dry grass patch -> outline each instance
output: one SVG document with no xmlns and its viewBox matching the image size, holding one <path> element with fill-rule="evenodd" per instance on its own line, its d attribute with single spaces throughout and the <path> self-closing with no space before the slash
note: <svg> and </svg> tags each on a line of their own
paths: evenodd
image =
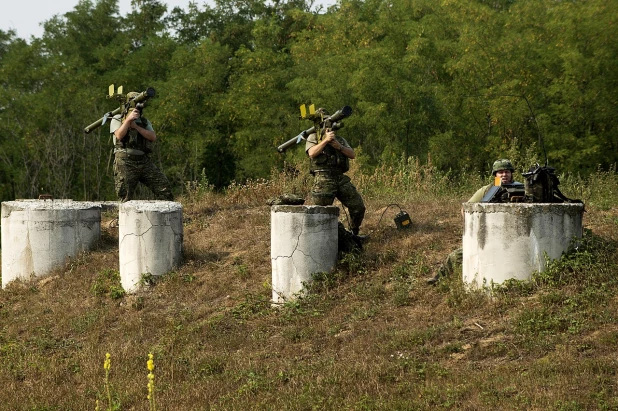
<svg viewBox="0 0 618 411">
<path fill-rule="evenodd" d="M 207 187 L 196 188 L 184 198 L 185 258 L 183 265 L 133 296 L 114 293 L 118 268 L 117 231 L 105 227 L 100 246 L 54 272 L 46 282 L 15 284 L 0 293 L 0 401 L 10 409 L 43 410 L 94 409 L 95 399 L 105 399 L 103 361 L 107 352 L 113 355 L 109 383 L 113 400 L 123 410 L 147 408 L 145 366 L 149 351 L 153 353 L 156 365 L 158 409 L 188 410 L 273 409 L 289 410 L 320 409 L 615 409 L 618 405 L 615 381 L 618 363 L 614 348 L 618 338 L 618 280 L 616 262 L 616 207 L 589 207 L 584 221 L 592 233 L 579 253 L 552 268 L 529 284 L 510 284 L 490 297 L 481 293 L 466 293 L 456 277 L 431 288 L 424 281 L 461 241 L 460 203 L 473 191 L 415 163 L 397 170 L 397 176 L 381 175 L 385 169 L 365 177 L 356 169 L 353 179 L 364 193 L 368 211 L 362 231 L 371 235 L 362 255 L 343 258 L 336 272 L 315 277 L 307 296 L 273 310 L 270 305 L 270 213 L 264 201 L 284 191 L 307 195 L 308 181 L 299 175 L 276 174 L 273 181 L 231 186 L 226 193 L 216 193 Z M 394 202 L 409 212 L 413 223 L 410 230 L 397 230 L 392 219 L 399 209 L 385 207 Z"/>
</svg>

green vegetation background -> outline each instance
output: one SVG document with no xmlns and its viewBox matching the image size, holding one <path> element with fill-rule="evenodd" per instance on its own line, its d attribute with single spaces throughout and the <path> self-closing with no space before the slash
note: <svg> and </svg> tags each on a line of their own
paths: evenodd
<svg viewBox="0 0 618 411">
<path fill-rule="evenodd" d="M 0 31 L 0 200 L 35 197 L 43 193 L 81 200 L 114 199 L 107 126 L 85 136 L 83 128 L 113 108 L 115 103 L 105 98 L 109 84 L 123 85 L 126 91 L 155 87 L 158 95 L 145 111 L 160 137 L 154 157 L 174 184 L 177 195 L 186 192 L 186 181 L 206 180 L 217 188 L 269 176 L 273 168 L 282 169 L 286 161 L 296 165 L 304 156 L 302 148 L 293 148 L 283 157 L 274 148 L 312 125 L 298 119 L 298 105 L 309 102 L 333 111 L 347 104 L 355 110 L 340 133 L 359 151 L 358 162 L 366 174 L 412 157 L 443 171 L 486 173 L 492 161 L 506 152 L 525 158 L 548 159 L 560 171 L 586 176 L 597 169 L 608 169 L 617 159 L 616 109 L 618 102 L 618 3 L 612 1 L 418 0 L 343 0 L 327 10 L 318 10 L 305 0 L 267 2 L 248 0 L 170 10 L 159 0 L 135 1 L 132 13 L 120 17 L 116 0 L 80 1 L 71 12 L 47 20 L 42 38 L 20 39 L 12 32 Z"/>
</svg>

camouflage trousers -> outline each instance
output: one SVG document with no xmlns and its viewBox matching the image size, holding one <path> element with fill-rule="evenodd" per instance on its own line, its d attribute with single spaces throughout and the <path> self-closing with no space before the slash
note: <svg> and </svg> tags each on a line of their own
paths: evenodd
<svg viewBox="0 0 618 411">
<path fill-rule="evenodd" d="M 350 225 L 353 233 L 357 234 L 364 218 L 366 208 L 362 198 L 348 176 L 338 172 L 322 171 L 316 171 L 314 174 L 314 183 L 311 194 L 314 202 L 317 205 L 325 206 L 332 205 L 336 197 L 348 210 L 350 215 Z"/>
<path fill-rule="evenodd" d="M 461 275 L 461 269 L 463 261 L 463 249 L 459 248 L 450 253 L 447 257 L 444 263 L 441 265 L 436 274 L 436 279 L 440 279 L 454 275 L 457 270 L 459 270 Z"/>
<path fill-rule="evenodd" d="M 153 193 L 156 199 L 173 201 L 170 183 L 166 177 L 156 166 L 147 155 L 141 156 L 129 156 L 123 153 L 115 154 L 114 167 L 115 191 L 121 201 L 128 201 L 134 199 L 135 193 L 138 183 L 146 185 Z"/>
</svg>

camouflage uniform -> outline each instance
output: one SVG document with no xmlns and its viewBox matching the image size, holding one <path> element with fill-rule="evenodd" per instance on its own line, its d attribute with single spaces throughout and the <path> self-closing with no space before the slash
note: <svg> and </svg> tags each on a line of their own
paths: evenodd
<svg viewBox="0 0 618 411">
<path fill-rule="evenodd" d="M 435 276 L 430 283 L 437 282 L 440 278 L 444 278 L 449 276 L 453 274 L 456 270 L 460 270 L 462 266 L 463 260 L 463 248 L 458 248 L 449 254 L 446 259 L 444 263 L 438 269 Z"/>
<path fill-rule="evenodd" d="M 350 223 L 353 235 L 358 235 L 366 210 L 363 200 L 350 178 L 343 173 L 349 171 L 349 158 L 328 144 L 319 155 L 311 160 L 310 172 L 314 175 L 314 183 L 311 194 L 315 205 L 327 206 L 332 205 L 336 197 L 348 209 L 350 217 Z M 357 239 L 353 239 L 349 232 L 344 228 L 343 224 L 339 223 L 339 229 L 340 249 L 356 248 L 360 245 Z M 311 134 L 307 139 L 305 151 L 318 144 L 316 134 Z M 336 136 L 336 140 L 344 147 L 351 148 L 344 138 Z"/>
<path fill-rule="evenodd" d="M 114 133 L 121 125 L 121 118 L 119 114 L 112 119 L 110 126 L 110 132 L 115 143 L 114 148 L 115 157 L 114 168 L 115 190 L 121 201 L 128 201 L 134 198 L 135 190 L 139 182 L 147 186 L 153 193 L 156 199 L 173 201 L 173 196 L 170 184 L 166 177 L 151 160 L 149 155 L 152 150 L 152 143 L 134 129 L 129 129 L 126 136 L 120 142 L 115 138 Z M 144 117 L 139 117 L 134 123 L 147 130 L 153 131 L 152 124 Z"/>
<path fill-rule="evenodd" d="M 442 278 L 450 276 L 457 270 L 461 269 L 463 262 L 463 248 L 458 248 L 449 254 L 443 264 L 439 268 L 433 278 L 426 281 L 430 284 L 435 284 Z M 510 160 L 505 159 L 501 159 L 494 162 L 492 169 L 492 176 L 496 176 L 497 172 L 501 170 L 509 170 L 513 172 L 514 168 Z M 468 201 L 470 203 L 477 203 L 481 201 L 485 195 L 494 184 L 492 183 L 477 190 Z M 522 184 L 516 182 L 514 184 Z"/>
</svg>

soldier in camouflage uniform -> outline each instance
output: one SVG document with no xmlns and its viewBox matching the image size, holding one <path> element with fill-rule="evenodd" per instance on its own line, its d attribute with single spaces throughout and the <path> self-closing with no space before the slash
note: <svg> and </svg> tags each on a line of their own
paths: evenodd
<svg viewBox="0 0 618 411">
<path fill-rule="evenodd" d="M 448 255 L 444 263 L 440 266 L 435 275 L 435 276 L 427 280 L 427 284 L 435 284 L 442 278 L 452 275 L 456 270 L 461 268 L 463 260 L 463 252 L 462 248 L 458 248 Z M 492 169 L 492 176 L 500 178 L 502 184 L 518 184 L 517 182 L 513 183 L 513 176 L 514 168 L 510 160 L 506 159 L 499 159 L 494 162 Z M 494 184 L 494 182 L 477 190 L 474 195 L 467 201 L 471 203 L 477 203 L 481 201 L 485 195 Z M 461 211 L 463 218 L 463 207 Z"/>
<path fill-rule="evenodd" d="M 110 132 L 113 136 L 115 157 L 114 168 L 115 190 L 121 201 L 128 201 L 133 199 L 137 185 L 140 182 L 148 187 L 153 193 L 156 199 L 173 201 L 173 196 L 168 179 L 164 175 L 151 160 L 149 155 L 152 150 L 152 144 L 156 139 L 156 135 L 150 121 L 141 115 L 141 111 L 133 107 L 128 110 L 124 117 L 120 115 L 114 116 L 110 125 Z M 136 96 L 138 92 L 131 92 L 127 94 L 127 102 Z"/>
<path fill-rule="evenodd" d="M 305 151 L 311 159 L 310 171 L 314 176 L 314 183 L 311 194 L 315 205 L 327 206 L 332 205 L 336 197 L 349 210 L 352 233 L 344 229 L 343 224 L 339 223 L 339 235 L 340 251 L 351 251 L 350 248 L 360 248 L 361 239 L 358 235 L 365 213 L 365 206 L 361 196 L 349 178 L 345 173 L 349 170 L 349 160 L 355 158 L 355 153 L 344 138 L 337 136 L 333 130 L 327 130 L 319 143 L 316 134 L 311 134 L 307 139 Z"/>
</svg>

